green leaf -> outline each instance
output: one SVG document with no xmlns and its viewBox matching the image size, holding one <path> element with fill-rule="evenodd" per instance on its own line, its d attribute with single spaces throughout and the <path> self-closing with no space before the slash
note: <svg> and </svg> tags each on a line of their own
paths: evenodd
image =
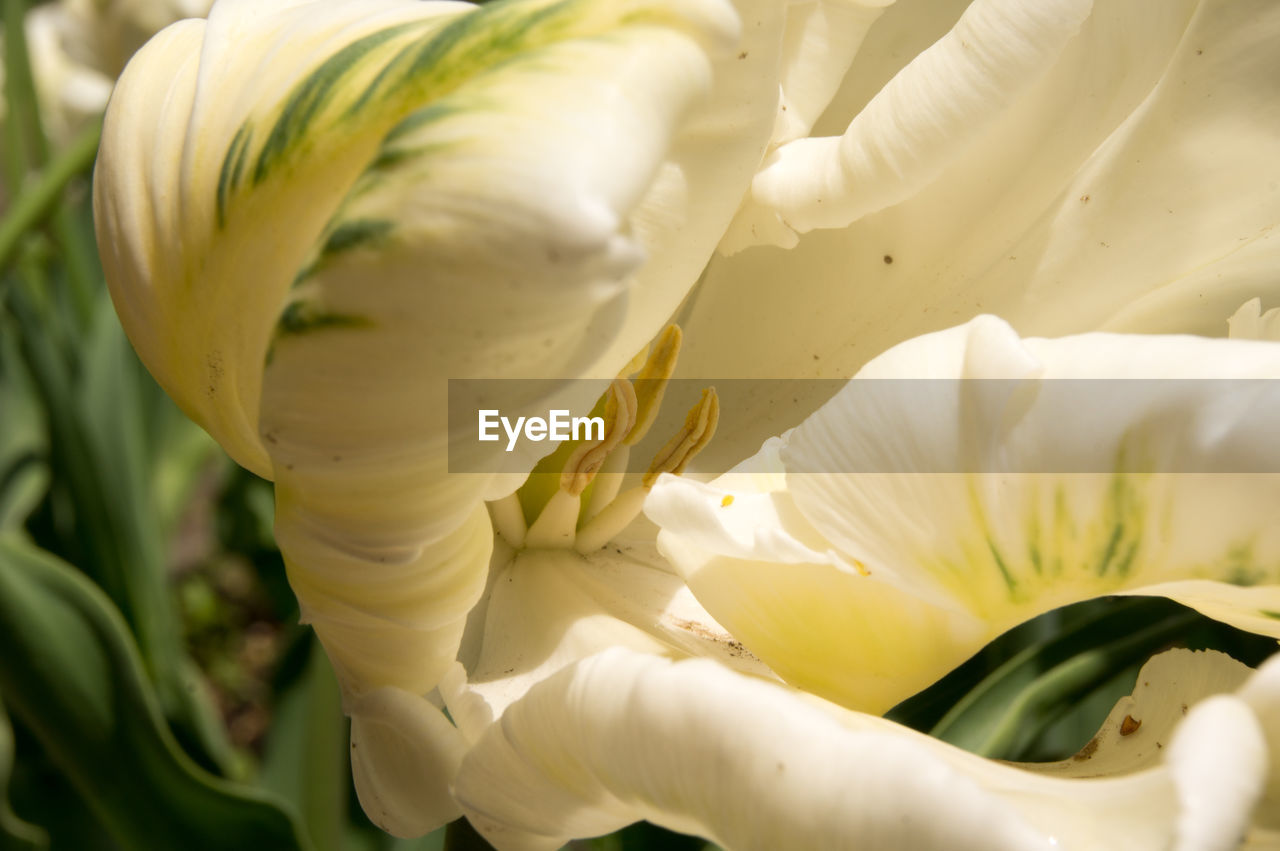
<svg viewBox="0 0 1280 851">
<path fill-rule="evenodd" d="M 0 410 L 3 414 L 3 426 L 0 430 L 0 531 L 19 529 L 46 492 L 49 484 L 49 473 L 45 460 L 47 447 L 41 410 L 20 362 L 9 324 L 0 315 Z"/>
<path fill-rule="evenodd" d="M 0 847 L 17 851 L 35 851 L 48 848 L 49 840 L 47 833 L 38 827 L 22 820 L 11 809 L 8 796 L 9 782 L 14 760 L 14 744 L 13 731 L 5 708 L 0 703 Z"/>
<path fill-rule="evenodd" d="M 1167 601 L 1131 599 L 1113 603 L 1105 612 L 1033 643 L 1005 662 L 962 698 L 929 732 L 936 737 L 989 758 L 1020 759 L 1043 729 L 1118 675 L 1171 644 L 1200 617 Z"/>
<path fill-rule="evenodd" d="M 341 693 L 330 663 L 322 648 L 307 630 L 307 661 L 300 677 L 281 693 L 275 708 L 260 777 L 261 784 L 290 802 L 301 816 L 317 851 L 342 851 L 350 777 L 347 722 L 341 711 Z"/>
<path fill-rule="evenodd" d="M 229 848 L 310 849 L 293 816 L 268 794 L 220 780 L 198 768 L 177 746 L 162 717 L 125 624 L 101 591 L 73 568 L 13 536 L 0 536 L 0 688 L 23 723 L 36 736 L 53 762 L 69 777 L 114 838 L 125 848 L 177 848 L 214 851 Z"/>
<path fill-rule="evenodd" d="M 23 331 L 19 336 L 20 347 L 46 413 L 54 493 L 71 509 L 60 530 L 58 547 L 98 583 L 124 615 L 138 643 L 146 670 L 155 684 L 163 712 L 202 763 L 226 773 L 232 757 L 221 726 L 207 722 L 211 713 L 201 690 L 190 688 L 190 666 L 184 654 L 163 556 L 164 531 L 156 505 L 148 446 L 154 443 L 145 432 L 139 366 L 105 297 L 100 300 L 96 323 L 75 358 L 85 364 L 79 376 L 41 332 L 42 325 L 23 289 L 12 290 L 9 304 Z M 194 472 L 187 470 L 178 476 L 194 482 Z"/>
<path fill-rule="evenodd" d="M 7 107 L 4 125 L 5 179 L 15 195 L 19 194 L 28 169 L 43 162 L 47 152 L 47 144 L 39 118 L 34 82 L 29 59 L 24 26 L 11 24 L 23 21 L 28 7 L 28 0 L 2 0 L 3 20 L 10 22 L 4 29 L 3 53 L 5 94 Z"/>
</svg>

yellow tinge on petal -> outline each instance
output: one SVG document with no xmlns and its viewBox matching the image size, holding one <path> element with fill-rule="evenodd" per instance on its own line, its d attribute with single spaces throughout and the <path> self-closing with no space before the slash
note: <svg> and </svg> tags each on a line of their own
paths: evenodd
<svg viewBox="0 0 1280 851">
<path fill-rule="evenodd" d="M 400 0 L 222 0 L 206 21 L 187 21 L 161 32 L 129 65 L 110 108 L 95 178 L 96 224 L 107 277 L 121 319 L 145 363 L 168 392 L 244 466 L 276 481 L 276 532 L 303 612 L 330 653 L 353 713 L 386 687 L 421 698 L 454 661 L 467 613 L 484 589 L 493 532 L 482 501 L 509 494 L 534 461 L 500 474 L 450 474 L 446 378 L 595 378 L 615 373 L 680 303 L 731 216 L 766 143 L 777 93 L 740 98 L 769 67 L 730 62 L 741 28 L 728 0 L 515 0 L 484 5 Z M 364 764 L 361 791 L 382 801 L 379 766 Z M 379 815 L 394 833 L 421 827 L 404 811 Z M 681 169 L 706 155 L 715 146 L 715 167 L 686 175 Z M 763 5 L 755 26 L 782 13 Z M 365 732 L 391 729 L 383 717 Z M 378 711 L 401 712 L 398 699 Z"/>
<path fill-rule="evenodd" d="M 1273 378 L 1280 374 L 1280 345 L 1256 342 L 1096 334 L 1052 340 L 1020 339 L 1007 324 L 984 316 L 970 324 L 909 341 L 873 361 L 820 411 L 743 466 L 709 486 L 672 478 L 658 481 L 645 512 L 663 528 L 658 543 L 711 614 L 789 682 L 848 706 L 879 712 L 926 686 L 1013 625 L 1062 605 L 1111 594 L 1164 595 L 1240 628 L 1280 637 L 1280 541 L 1275 514 L 1280 495 L 1280 463 L 1272 430 L 1280 405 Z"/>
</svg>

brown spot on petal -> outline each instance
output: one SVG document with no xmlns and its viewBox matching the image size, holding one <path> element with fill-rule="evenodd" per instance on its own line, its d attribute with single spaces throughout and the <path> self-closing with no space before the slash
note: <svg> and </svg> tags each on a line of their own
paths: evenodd
<svg viewBox="0 0 1280 851">
<path fill-rule="evenodd" d="M 1090 759 L 1096 751 L 1099 745 L 1099 741 L 1096 737 L 1091 740 L 1077 753 L 1071 759 L 1078 762 Z"/>
<path fill-rule="evenodd" d="M 1126 715 L 1121 724 L 1119 731 L 1121 736 L 1128 736 L 1134 733 L 1141 727 L 1142 721 L 1135 719 L 1130 715 Z"/>
</svg>

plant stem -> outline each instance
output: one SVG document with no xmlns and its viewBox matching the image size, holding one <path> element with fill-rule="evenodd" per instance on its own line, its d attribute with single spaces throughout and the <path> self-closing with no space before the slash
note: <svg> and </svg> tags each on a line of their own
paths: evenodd
<svg viewBox="0 0 1280 851">
<path fill-rule="evenodd" d="M 94 160 L 101 134 L 100 121 L 87 128 L 44 169 L 16 199 L 12 208 L 0 222 L 0 272 L 10 263 L 23 235 L 30 229 L 46 220 L 56 209 L 66 185 L 90 168 Z"/>
</svg>

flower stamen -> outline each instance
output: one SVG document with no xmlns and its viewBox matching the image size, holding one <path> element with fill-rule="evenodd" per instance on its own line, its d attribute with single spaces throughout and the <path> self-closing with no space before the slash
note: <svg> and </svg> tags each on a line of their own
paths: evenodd
<svg viewBox="0 0 1280 851">
<path fill-rule="evenodd" d="M 631 382 L 619 377 L 612 382 L 605 409 L 605 435 L 600 441 L 582 444 L 575 450 L 566 463 L 560 479 L 560 489 L 575 497 L 580 495 L 592 481 L 611 452 L 621 444 L 636 423 L 638 404 L 636 392 Z"/>
<path fill-rule="evenodd" d="M 643 480 L 644 487 L 651 487 L 661 473 L 680 474 L 692 459 L 705 448 L 714 435 L 719 418 L 719 402 L 714 386 L 702 390 L 700 401 L 688 412 L 683 426 L 655 456 Z"/>
</svg>

